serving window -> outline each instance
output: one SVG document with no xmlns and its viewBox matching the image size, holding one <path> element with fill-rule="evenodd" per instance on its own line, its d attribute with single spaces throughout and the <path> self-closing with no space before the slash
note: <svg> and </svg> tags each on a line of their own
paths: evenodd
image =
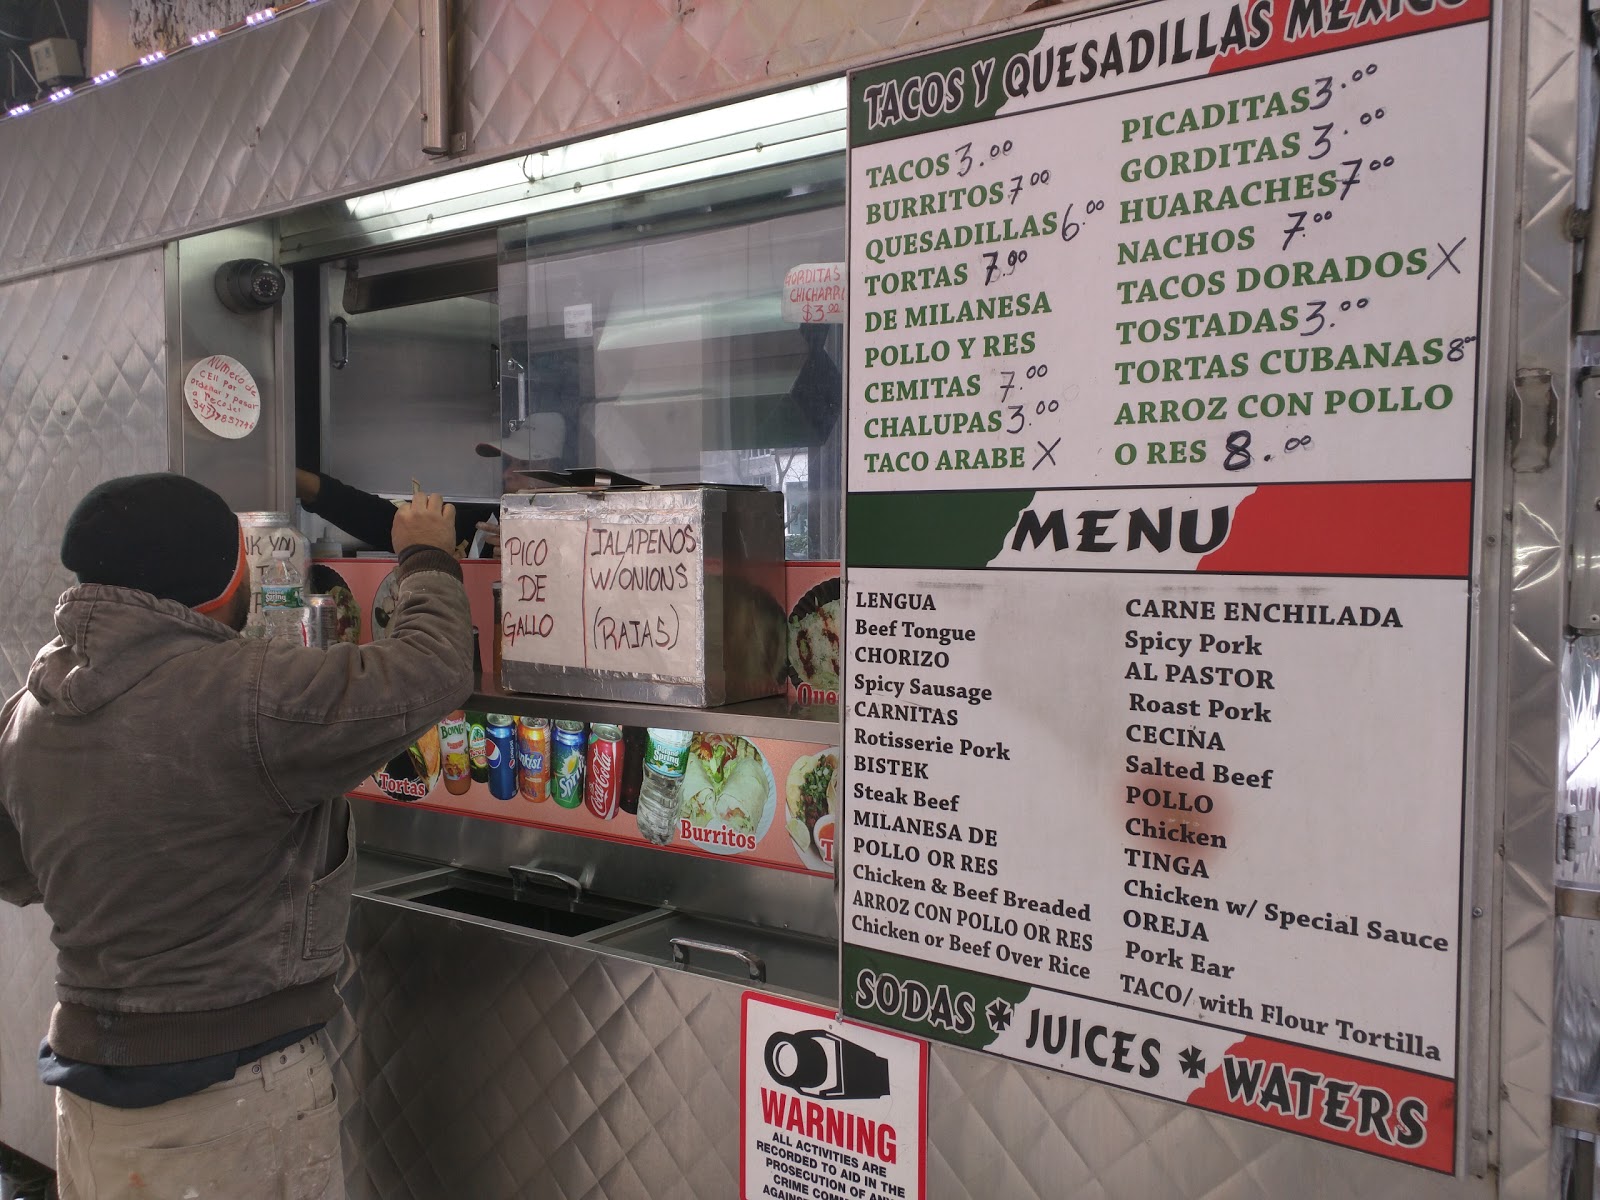
<svg viewBox="0 0 1600 1200">
<path fill-rule="evenodd" d="M 350 256 L 320 265 L 328 334 L 316 461 L 323 469 L 366 490 L 392 495 L 409 494 L 413 479 L 457 499 L 494 499 L 502 489 L 501 461 L 483 456 L 487 444 L 538 468 L 600 467 L 658 484 L 700 482 L 762 486 L 784 494 L 789 558 L 836 560 L 839 546 L 842 313 L 808 323 L 784 302 L 790 271 L 808 264 L 843 264 L 846 238 L 843 155 L 830 154 L 540 213 L 449 239 Z"/>
</svg>

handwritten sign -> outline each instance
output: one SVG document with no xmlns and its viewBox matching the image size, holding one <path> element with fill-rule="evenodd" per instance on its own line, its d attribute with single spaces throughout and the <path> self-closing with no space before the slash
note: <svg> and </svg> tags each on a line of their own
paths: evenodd
<svg viewBox="0 0 1600 1200">
<path fill-rule="evenodd" d="M 251 373 L 237 360 L 227 355 L 213 355 L 194 364 L 185 379 L 184 394 L 189 410 L 207 430 L 227 439 L 243 438 L 256 428 L 260 415 L 260 394 Z"/>
<path fill-rule="evenodd" d="M 585 666 L 585 647 L 582 579 L 588 523 L 581 515 L 523 514 L 502 516 L 502 653 L 506 659 L 567 667 Z"/>
<path fill-rule="evenodd" d="M 587 514 L 507 509 L 503 516 L 501 649 L 506 660 L 562 668 L 600 670 L 678 679 L 692 678 L 697 674 L 704 621 L 703 526 L 697 514 L 643 514 L 629 520 L 603 520 Z"/>
<path fill-rule="evenodd" d="M 781 314 L 784 321 L 795 324 L 838 324 L 844 322 L 846 310 L 847 281 L 844 263 L 813 263 L 794 266 L 787 271 L 784 281 Z"/>
</svg>

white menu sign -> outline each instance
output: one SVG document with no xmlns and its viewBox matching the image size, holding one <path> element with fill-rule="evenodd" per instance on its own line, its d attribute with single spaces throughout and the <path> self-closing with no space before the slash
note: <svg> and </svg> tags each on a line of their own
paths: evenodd
<svg viewBox="0 0 1600 1200">
<path fill-rule="evenodd" d="M 1412 8 L 1318 0 L 1163 0 L 997 37 L 852 77 L 851 261 L 843 859 L 844 1015 L 1207 1108 L 1446 1173 L 1455 1167 L 1465 730 L 1489 23 L 1486 0 Z"/>
</svg>

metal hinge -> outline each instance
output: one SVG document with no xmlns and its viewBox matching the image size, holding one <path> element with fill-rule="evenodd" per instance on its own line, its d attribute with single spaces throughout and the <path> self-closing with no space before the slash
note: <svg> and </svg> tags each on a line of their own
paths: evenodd
<svg viewBox="0 0 1600 1200">
<path fill-rule="evenodd" d="M 1548 468 L 1558 432 L 1558 405 L 1550 370 L 1539 367 L 1524 367 L 1517 370 L 1509 402 L 1507 416 L 1512 470 L 1521 473 L 1539 472 Z"/>
<path fill-rule="evenodd" d="M 1594 843 L 1595 812 L 1573 810 L 1558 815 L 1559 855 L 1562 862 L 1573 862 L 1588 852 Z"/>
</svg>

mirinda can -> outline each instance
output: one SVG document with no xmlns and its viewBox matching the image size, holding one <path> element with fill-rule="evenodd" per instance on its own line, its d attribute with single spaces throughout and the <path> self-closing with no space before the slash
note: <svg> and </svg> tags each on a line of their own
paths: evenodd
<svg viewBox="0 0 1600 1200">
<path fill-rule="evenodd" d="M 539 718 L 520 718 L 517 723 L 517 775 L 518 789 L 523 798 L 532 802 L 541 802 L 549 799 L 551 774 L 551 746 L 549 721 Z"/>
<path fill-rule="evenodd" d="M 584 788 L 584 804 L 593 815 L 603 820 L 612 819 L 619 810 L 623 765 L 623 744 L 621 727 L 608 724 L 594 724 L 591 729 L 588 749 L 587 770 Z"/>
</svg>

